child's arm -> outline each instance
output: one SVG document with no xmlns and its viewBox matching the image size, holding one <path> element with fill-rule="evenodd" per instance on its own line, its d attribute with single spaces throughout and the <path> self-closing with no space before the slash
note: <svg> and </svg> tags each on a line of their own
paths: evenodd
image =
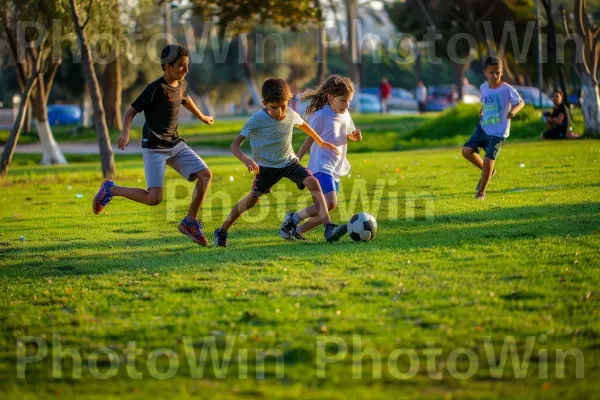
<svg viewBox="0 0 600 400">
<path fill-rule="evenodd" d="M 208 125 L 213 125 L 215 119 L 211 116 L 207 116 L 202 113 L 197 107 L 193 101 L 191 97 L 188 97 L 187 101 L 184 107 L 194 114 L 200 121 Z"/>
<path fill-rule="evenodd" d="M 524 101 L 521 99 L 519 103 L 516 105 L 512 107 L 507 116 L 507 119 L 512 119 L 525 105 Z"/>
<path fill-rule="evenodd" d="M 314 139 L 312 137 L 308 137 L 303 144 L 297 153 L 298 154 L 296 154 L 299 160 L 300 161 L 312 145 L 314 143 Z"/>
<path fill-rule="evenodd" d="M 126 111 L 123 118 L 123 124 L 122 128 L 121 133 L 117 140 L 117 145 L 120 150 L 124 150 L 124 148 L 128 145 L 130 138 L 130 131 L 132 122 L 134 118 L 137 113 L 136 109 L 130 106 Z"/>
<path fill-rule="evenodd" d="M 334 144 L 324 141 L 312 128 L 308 123 L 304 122 L 299 128 L 301 130 L 311 137 L 320 147 L 325 149 L 329 149 L 333 151 L 338 155 L 341 154 L 337 148 Z"/>
<path fill-rule="evenodd" d="M 259 167 L 253 160 L 248 157 L 242 152 L 240 147 L 242 143 L 246 137 L 242 135 L 238 135 L 234 142 L 231 144 L 230 149 L 233 154 L 241 161 L 244 163 L 250 173 L 254 172 L 259 173 Z"/>
</svg>

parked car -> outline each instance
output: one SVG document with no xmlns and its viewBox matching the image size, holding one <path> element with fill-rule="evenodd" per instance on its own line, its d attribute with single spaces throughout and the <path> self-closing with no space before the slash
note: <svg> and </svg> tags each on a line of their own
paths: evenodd
<svg viewBox="0 0 600 400">
<path fill-rule="evenodd" d="M 357 101 L 361 102 L 360 103 L 360 113 L 377 113 L 381 112 L 381 105 L 378 97 L 374 95 L 362 92 L 355 95 L 350 105 L 351 111 L 356 109 L 355 106 Z M 303 101 L 296 108 L 296 112 L 303 116 L 309 104 L 309 101 Z"/>
<path fill-rule="evenodd" d="M 549 96 L 542 92 L 542 102 L 540 106 L 540 99 L 539 101 L 540 92 L 538 88 L 526 86 L 513 86 L 517 91 L 525 103 L 527 105 L 531 105 L 537 108 L 551 108 L 554 106 L 552 101 Z"/>
<path fill-rule="evenodd" d="M 426 111 L 443 111 L 448 108 L 455 106 L 458 101 L 458 91 L 455 85 L 441 85 L 428 88 L 428 96 L 426 104 Z M 480 90 L 475 86 L 470 84 L 463 86 L 463 98 L 462 102 L 465 104 L 479 104 L 481 101 L 481 95 Z"/>
<path fill-rule="evenodd" d="M 418 108 L 418 103 L 415 98 L 414 94 L 407 90 L 402 88 L 392 88 L 391 97 L 388 102 L 388 110 L 405 110 L 416 111 Z M 379 88 L 365 88 L 360 90 L 364 94 L 375 95 L 379 101 Z"/>
<path fill-rule="evenodd" d="M 54 104 L 47 107 L 48 116 L 48 120 L 51 126 L 60 125 L 77 125 L 81 123 L 82 113 L 80 107 L 76 105 L 62 104 Z"/>
<path fill-rule="evenodd" d="M 442 85 L 440 86 L 433 86 L 428 88 L 428 92 L 427 101 L 425 107 L 425 111 L 442 111 L 448 108 L 455 106 L 458 98 L 458 94 L 455 85 Z"/>
<path fill-rule="evenodd" d="M 477 104 L 481 103 L 481 94 L 479 88 L 473 85 L 470 84 L 468 85 L 463 86 L 463 103 L 466 104 Z"/>
</svg>

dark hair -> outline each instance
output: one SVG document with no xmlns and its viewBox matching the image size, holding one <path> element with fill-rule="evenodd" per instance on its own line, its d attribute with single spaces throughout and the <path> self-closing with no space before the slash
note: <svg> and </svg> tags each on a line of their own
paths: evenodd
<svg viewBox="0 0 600 400">
<path fill-rule="evenodd" d="M 263 83 L 262 90 L 262 98 L 265 103 L 280 103 L 289 101 L 293 96 L 290 88 L 288 84 L 284 80 L 277 78 L 269 78 Z"/>
<path fill-rule="evenodd" d="M 301 101 L 310 100 L 310 102 L 306 110 L 306 115 L 317 111 L 323 108 L 328 102 L 328 95 L 330 94 L 334 96 L 346 96 L 354 93 L 354 87 L 352 82 L 349 78 L 338 75 L 331 75 L 318 87 L 305 90 L 301 95 Z"/>
<path fill-rule="evenodd" d="M 489 66 L 498 65 L 501 69 L 503 66 L 503 64 L 502 59 L 496 56 L 490 56 L 486 58 L 484 62 L 484 70 L 486 70 Z"/>
<path fill-rule="evenodd" d="M 562 90 L 558 89 L 554 89 L 556 90 L 553 90 L 552 94 L 554 95 L 555 94 L 560 94 L 562 98 L 563 97 L 564 99 L 564 96 Z"/>
<path fill-rule="evenodd" d="M 166 63 L 167 64 L 172 66 L 183 56 L 189 57 L 190 55 L 189 51 L 185 48 L 179 45 L 170 44 L 164 47 L 162 51 L 160 57 L 161 63 L 161 67 L 164 72 L 165 68 Z"/>
</svg>

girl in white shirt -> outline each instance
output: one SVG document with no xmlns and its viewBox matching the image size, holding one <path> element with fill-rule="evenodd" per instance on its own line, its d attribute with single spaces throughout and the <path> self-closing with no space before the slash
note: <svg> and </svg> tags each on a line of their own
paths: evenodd
<svg viewBox="0 0 600 400">
<path fill-rule="evenodd" d="M 322 151 L 309 137 L 298 151 L 297 156 L 300 160 L 309 149 L 311 150 L 308 168 L 318 180 L 330 211 L 337 207 L 337 195 L 340 177 L 348 174 L 350 170 L 350 164 L 346 158 L 347 150 L 347 140 L 358 141 L 362 140 L 361 130 L 356 129 L 348 110 L 354 91 L 353 83 L 349 78 L 336 75 L 331 75 L 318 87 L 304 91 L 301 96 L 301 100 L 311 100 L 306 110 L 306 117 L 310 125 L 323 139 L 337 146 L 340 154 L 329 151 Z M 285 238 L 304 240 L 303 234 L 315 228 L 320 225 L 314 205 L 297 212 L 290 212 L 286 216 L 280 230 L 280 235 Z M 299 222 L 308 219 L 304 224 L 298 226 Z"/>
</svg>

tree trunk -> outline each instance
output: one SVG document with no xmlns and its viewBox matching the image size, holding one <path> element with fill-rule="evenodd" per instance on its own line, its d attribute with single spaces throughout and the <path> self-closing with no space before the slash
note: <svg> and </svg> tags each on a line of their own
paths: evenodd
<svg viewBox="0 0 600 400">
<path fill-rule="evenodd" d="M 582 80 L 583 98 L 582 107 L 583 115 L 584 113 L 585 130 L 584 135 L 596 137 L 600 134 L 600 102 L 598 86 L 590 79 Z"/>
<path fill-rule="evenodd" d="M 317 29 L 317 73 L 318 83 L 320 84 L 324 82 L 327 76 L 327 72 L 328 68 L 327 64 L 328 62 L 328 54 L 326 32 L 326 28 L 324 22 L 321 22 Z"/>
<path fill-rule="evenodd" d="M 102 171 L 104 177 L 109 178 L 115 175 L 114 155 L 112 150 L 110 138 L 105 118 L 105 114 L 100 90 L 96 75 L 93 67 L 93 63 L 85 32 L 84 31 L 76 7 L 75 0 L 70 0 L 70 5 L 72 17 L 76 34 L 80 43 L 84 74 L 86 83 L 90 92 L 94 114 L 94 120 L 98 141 L 101 159 Z"/>
<path fill-rule="evenodd" d="M 240 62 L 246 75 L 246 81 L 249 93 L 252 99 L 255 106 L 260 106 L 262 102 L 261 96 L 257 86 L 255 72 L 253 64 L 249 58 L 249 53 L 247 35 L 245 34 L 240 34 L 238 39 L 239 39 Z"/>
<path fill-rule="evenodd" d="M 464 97 L 464 81 L 466 77 L 466 74 L 470 66 L 470 63 L 463 64 L 455 63 L 451 63 L 458 94 L 458 102 L 462 102 Z"/>
<path fill-rule="evenodd" d="M 6 144 L 3 150 L 0 162 L 0 179 L 5 177 L 8 171 L 9 166 L 15 151 L 19 136 L 24 124 L 25 118 L 25 112 L 34 87 L 38 79 L 37 75 L 29 78 L 22 93 L 22 100 L 19 106 L 18 112 Z"/>
<path fill-rule="evenodd" d="M 122 126 L 121 109 L 121 103 L 122 81 L 120 59 L 120 50 L 118 40 L 115 40 L 113 49 L 112 60 L 106 66 L 104 74 L 104 80 L 105 84 L 104 89 L 104 106 L 106 113 L 106 120 L 108 128 L 121 130 Z"/>
<path fill-rule="evenodd" d="M 40 164 L 44 165 L 57 164 L 68 164 L 66 160 L 54 138 L 50 127 L 47 115 L 47 97 L 43 77 L 41 76 L 35 88 L 30 101 L 32 108 L 34 123 L 39 137 L 43 152 L 43 156 Z"/>
<path fill-rule="evenodd" d="M 345 0 L 347 21 L 347 28 L 349 63 L 348 62 L 349 75 L 354 84 L 356 97 L 359 97 L 361 84 L 360 83 L 360 53 L 357 44 L 357 35 L 355 22 L 357 19 L 358 4 L 357 0 Z M 355 112 L 360 112 L 360 101 L 354 101 Z"/>
<path fill-rule="evenodd" d="M 83 128 L 88 128 L 92 126 L 91 121 L 91 103 L 89 90 L 88 86 L 85 82 L 83 86 L 83 91 L 81 99 L 81 104 L 80 106 L 82 114 L 82 118 L 81 123 Z"/>
</svg>

